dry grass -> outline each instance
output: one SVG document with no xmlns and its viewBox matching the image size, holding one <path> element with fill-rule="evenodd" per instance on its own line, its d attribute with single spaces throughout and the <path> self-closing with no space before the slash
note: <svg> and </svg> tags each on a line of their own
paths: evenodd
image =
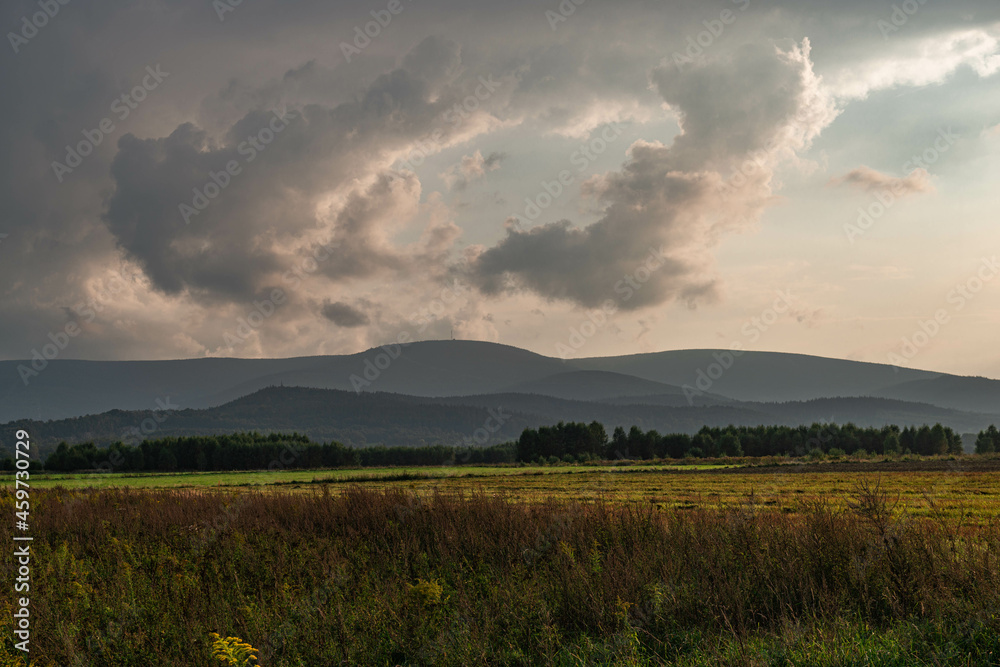
<svg viewBox="0 0 1000 667">
<path fill-rule="evenodd" d="M 357 470 L 125 475 L 77 475 L 38 479 L 35 485 L 50 488 L 62 484 L 78 489 L 89 485 L 146 488 L 216 489 L 224 492 L 255 490 L 316 494 L 326 485 L 337 493 L 350 486 L 376 490 L 402 490 L 426 496 L 436 494 L 499 494 L 521 502 L 542 503 L 548 500 L 626 502 L 680 509 L 723 509 L 740 507 L 749 501 L 787 513 L 797 513 L 821 500 L 842 509 L 859 483 L 875 476 L 910 515 L 984 523 L 1000 518 L 1000 458 L 972 457 L 899 460 L 737 467 L 738 461 L 729 461 L 730 468 L 654 465 L 537 467 L 439 467 Z"/>
</svg>

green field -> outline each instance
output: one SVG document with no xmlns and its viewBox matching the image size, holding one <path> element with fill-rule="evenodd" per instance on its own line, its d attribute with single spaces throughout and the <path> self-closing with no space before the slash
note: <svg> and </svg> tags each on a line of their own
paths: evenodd
<svg viewBox="0 0 1000 667">
<path fill-rule="evenodd" d="M 794 513 L 818 501 L 841 506 L 860 483 L 876 478 L 899 502 L 899 507 L 916 516 L 948 516 L 981 523 L 1000 516 L 1000 460 L 980 457 L 946 458 L 905 461 L 893 460 L 823 463 L 742 461 L 726 463 L 637 462 L 615 465 L 507 466 L 462 466 L 235 472 L 32 474 L 33 488 L 119 488 L 239 491 L 252 489 L 301 493 L 336 492 L 355 487 L 376 490 L 403 490 L 419 494 L 495 494 L 518 502 L 583 501 L 641 502 L 664 508 L 691 509 L 722 509 L 752 504 Z"/>
</svg>

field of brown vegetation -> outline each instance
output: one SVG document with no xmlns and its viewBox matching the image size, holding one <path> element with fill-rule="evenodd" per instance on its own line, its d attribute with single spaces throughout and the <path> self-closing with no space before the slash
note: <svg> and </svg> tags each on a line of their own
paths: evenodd
<svg viewBox="0 0 1000 667">
<path fill-rule="evenodd" d="M 910 516 L 874 478 L 858 483 L 842 507 L 818 501 L 794 514 L 750 502 L 724 509 L 669 510 L 653 504 L 554 501 L 529 503 L 487 494 L 418 496 L 403 490 L 290 493 L 107 490 L 37 492 L 33 509 L 32 665 L 212 665 L 212 633 L 238 637 L 259 650 L 260 665 L 517 665 L 996 664 L 1000 649 L 1000 525 Z M 15 655 L 7 629 L 2 652 L 8 665 Z M 4 576 L 12 580 L 12 561 L 4 559 Z M 14 496 L 4 492 L 0 504 L 10 509 Z"/>
</svg>

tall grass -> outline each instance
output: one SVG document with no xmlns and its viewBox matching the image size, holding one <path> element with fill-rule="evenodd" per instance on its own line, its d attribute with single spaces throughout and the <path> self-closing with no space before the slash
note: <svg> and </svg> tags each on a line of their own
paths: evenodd
<svg viewBox="0 0 1000 667">
<path fill-rule="evenodd" d="M 528 505 L 481 495 L 421 498 L 401 492 L 347 491 L 340 495 L 229 494 L 116 490 L 35 492 L 32 599 L 33 659 L 40 665 L 213 665 L 212 633 L 240 638 L 258 650 L 263 667 L 308 665 L 641 664 L 996 664 L 1000 649 L 1000 531 L 996 525 L 966 527 L 946 521 L 909 519 L 877 485 L 858 489 L 853 507 L 841 511 L 819 504 L 802 514 L 776 513 L 753 504 L 727 511 L 663 511 L 654 506 L 551 503 Z M 0 507 L 12 513 L 12 494 L 3 492 Z M 2 652 L 15 656 L 7 628 Z M 7 582 L 13 579 L 13 562 L 2 561 Z"/>
</svg>

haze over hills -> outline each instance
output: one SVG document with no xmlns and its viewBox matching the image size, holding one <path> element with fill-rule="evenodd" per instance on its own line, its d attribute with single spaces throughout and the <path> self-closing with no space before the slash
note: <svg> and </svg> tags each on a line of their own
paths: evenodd
<svg viewBox="0 0 1000 667">
<path fill-rule="evenodd" d="M 332 389 L 355 390 L 351 377 L 357 378 L 361 390 L 390 392 L 420 396 L 448 396 L 499 391 L 516 384 L 572 370 L 565 362 L 508 346 L 466 341 L 429 341 L 389 350 L 400 352 L 396 359 L 379 347 L 360 354 L 269 360 L 243 359 L 206 359 L 167 361 L 98 362 L 56 359 L 24 385 L 17 366 L 30 366 L 30 362 L 0 361 L 0 422 L 21 418 L 47 420 L 94 414 L 114 409 L 151 409 L 167 397 L 182 408 L 202 408 L 220 405 L 268 386 L 282 385 Z M 376 362 L 387 368 L 376 368 Z"/>
<path fill-rule="evenodd" d="M 499 410 L 506 415 L 488 442 L 516 438 L 522 429 L 566 421 L 600 421 L 610 430 L 617 426 L 691 433 L 704 426 L 853 422 L 860 426 L 944 424 L 960 432 L 975 432 L 1000 419 L 1000 409 L 995 408 L 1000 382 L 798 355 L 748 352 L 735 359 L 713 350 L 690 350 L 601 359 L 561 360 L 506 346 L 468 341 L 436 341 L 371 350 L 354 355 L 271 360 L 212 359 L 150 362 L 55 361 L 28 384 L 5 385 L 0 439 L 6 449 L 16 428 L 27 427 L 37 442 L 49 449 L 59 441 L 107 443 L 134 439 L 135 429 L 143 423 L 154 426 L 145 435 L 165 436 L 227 433 L 242 430 L 302 432 L 317 440 L 335 440 L 352 445 L 468 444 L 470 437 Z M 2 362 L 0 371 L 16 371 L 17 362 Z"/>
<path fill-rule="evenodd" d="M 698 379 L 711 382 L 710 391 L 740 400 L 759 401 L 786 401 L 841 396 L 868 396 L 905 382 L 934 379 L 943 374 L 864 362 L 858 362 L 795 354 L 768 352 L 744 352 L 737 357 L 732 352 L 717 350 L 683 350 L 615 357 L 578 359 L 573 362 L 577 368 L 612 371 L 669 384 L 697 386 Z M 709 368 L 714 365 L 725 370 L 721 377 L 713 379 Z"/>
<path fill-rule="evenodd" d="M 507 388 L 506 393 L 531 394 L 576 400 L 590 401 L 595 400 L 604 401 L 617 399 L 630 400 L 639 397 L 650 397 L 654 396 L 671 397 L 673 406 L 690 405 L 682 387 L 649 380 L 616 372 L 588 370 L 579 370 L 559 373 L 536 380 L 521 383 Z M 731 399 L 713 394 L 692 395 L 692 399 L 698 399 L 699 404 L 723 404 L 732 402 Z"/>
<path fill-rule="evenodd" d="M 635 403 L 571 400 L 533 394 L 494 394 L 445 398 L 417 397 L 394 394 L 285 387 L 270 387 L 215 408 L 160 411 L 111 411 L 103 414 L 45 422 L 22 420 L 0 426 L 0 448 L 10 454 L 17 429 L 27 429 L 43 457 L 60 442 L 94 442 L 104 445 L 120 440 L 133 445 L 145 438 L 222 434 L 244 431 L 302 433 L 317 441 L 335 441 L 354 446 L 488 445 L 516 439 L 524 428 L 551 425 L 560 421 L 601 422 L 609 432 L 616 427 L 693 434 L 703 426 L 799 425 L 817 423 L 854 423 L 859 426 L 943 424 L 961 432 L 978 432 L 995 419 L 989 416 L 879 398 L 837 398 L 781 403 L 738 403 L 676 407 L 645 404 L 640 396 Z"/>
<path fill-rule="evenodd" d="M 931 378 L 914 380 L 890 386 L 872 394 L 908 401 L 926 402 L 948 407 L 995 414 L 1000 413 L 1000 382 L 982 377 L 965 377 L 950 375 L 939 375 Z"/>
<path fill-rule="evenodd" d="M 1000 415 L 1000 381 L 897 368 L 885 365 L 770 352 L 746 352 L 734 359 L 721 350 L 685 350 L 617 357 L 562 360 L 503 345 L 471 341 L 427 341 L 400 347 L 376 348 L 360 354 L 271 360 L 209 359 L 171 361 L 109 362 L 53 360 L 25 385 L 17 368 L 30 362 L 0 361 L 0 424 L 18 419 L 51 420 L 105 413 L 112 410 L 201 409 L 220 406 L 268 387 L 295 387 L 388 393 L 427 398 L 527 395 L 602 405 L 601 411 L 639 405 L 651 410 L 723 407 L 765 416 L 778 414 L 773 407 L 760 408 L 765 403 L 852 397 L 894 399 L 903 402 L 855 402 L 849 413 L 877 420 L 876 414 L 900 415 L 920 423 L 949 419 L 957 429 Z"/>
</svg>

